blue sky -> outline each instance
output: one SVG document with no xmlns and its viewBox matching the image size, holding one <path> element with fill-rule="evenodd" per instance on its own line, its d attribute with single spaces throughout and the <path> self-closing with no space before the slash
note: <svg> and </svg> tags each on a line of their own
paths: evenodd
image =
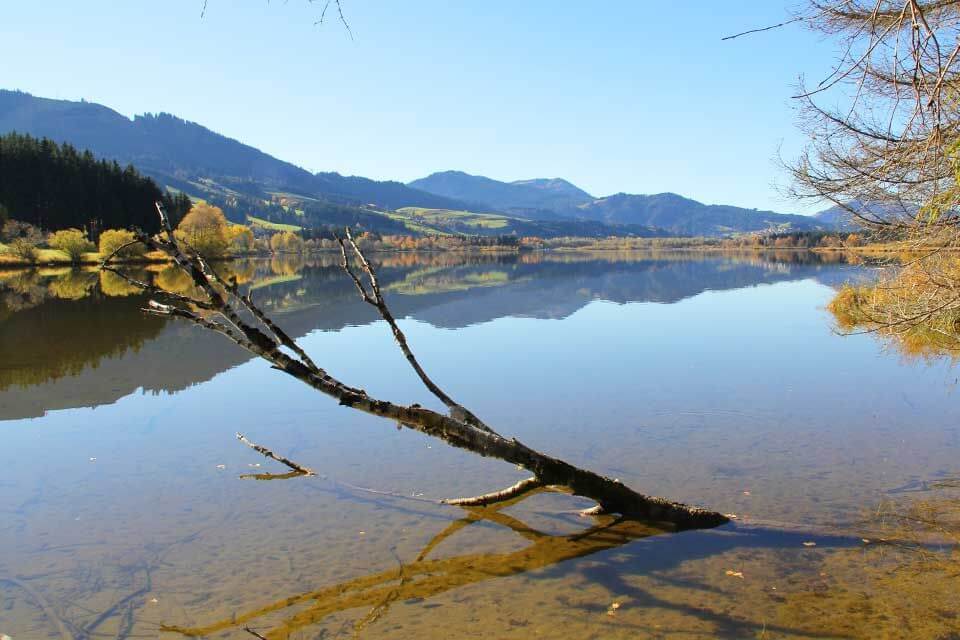
<svg viewBox="0 0 960 640">
<path fill-rule="evenodd" d="M 165 111 L 192 120 L 306 168 L 406 181 L 440 170 L 457 169 L 505 180 L 561 176 L 594 194 L 675 192 L 707 202 L 796 212 L 800 207 L 777 192 L 787 180 L 775 162 L 778 152 L 793 158 L 803 145 L 790 95 L 800 74 L 819 79 L 829 67 L 834 45 L 795 26 L 722 43 L 721 36 L 783 20 L 792 6 L 784 0 L 570 2 L 558 0 L 499 1 L 341 0 L 354 36 L 353 40 L 330 12 L 324 24 L 315 26 L 323 1 L 211 0 L 201 20 L 202 0 L 171 0 L 161 3 L 106 0 L 2 2 L 0 14 L 0 87 L 21 89 L 40 96 L 101 102 L 124 114 Z"/>
</svg>

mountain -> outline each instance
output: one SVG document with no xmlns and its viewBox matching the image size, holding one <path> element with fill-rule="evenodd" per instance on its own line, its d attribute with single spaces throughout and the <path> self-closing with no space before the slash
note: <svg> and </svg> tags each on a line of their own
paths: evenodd
<svg viewBox="0 0 960 640">
<path fill-rule="evenodd" d="M 474 208 L 517 213 L 528 213 L 528 217 L 535 218 L 539 212 L 545 212 L 543 217 L 556 218 L 556 213 L 593 200 L 592 196 L 569 182 L 560 178 L 524 180 L 508 183 L 481 176 L 477 176 L 458 171 L 444 171 L 410 182 L 408 186 L 437 195 L 473 203 Z"/>
<path fill-rule="evenodd" d="M 661 228 L 678 235 L 693 236 L 717 236 L 740 232 L 771 231 L 805 231 L 827 229 L 829 225 L 808 216 L 783 214 L 724 205 L 708 205 L 671 193 L 651 195 L 635 195 L 620 193 L 577 206 L 576 216 L 613 224 L 636 224 Z"/>
<path fill-rule="evenodd" d="M 39 98 L 23 92 L 0 90 L 0 134 L 14 131 L 68 143 L 102 157 L 132 164 L 161 183 L 184 188 L 202 178 L 248 193 L 254 185 L 262 190 L 291 191 L 302 195 L 315 196 L 334 202 L 352 204 L 372 204 L 391 209 L 407 206 L 459 209 L 467 208 L 464 202 L 420 191 L 398 182 L 343 176 L 337 173 L 311 173 L 290 163 L 282 161 L 255 148 L 169 114 L 145 114 L 130 119 L 105 106 L 93 103 Z"/>
<path fill-rule="evenodd" d="M 855 221 L 853 214 L 847 209 L 838 205 L 835 205 L 825 210 L 817 213 L 812 216 L 822 223 L 842 231 L 856 231 L 859 227 Z"/>
<path fill-rule="evenodd" d="M 428 215 L 444 233 L 513 233 L 548 237 L 576 233 L 587 235 L 723 235 L 740 232 L 784 230 L 797 231 L 829 228 L 829 221 L 719 205 L 706 205 L 674 194 L 642 195 L 619 194 L 599 199 L 561 178 L 504 182 L 456 171 L 436 173 L 408 184 L 330 173 L 315 174 L 197 124 L 168 114 L 145 114 L 130 119 L 105 106 L 92 103 L 40 98 L 23 92 L 0 90 L 0 134 L 14 131 L 68 143 L 101 157 L 131 164 L 158 183 L 220 205 L 234 221 L 243 221 L 250 215 L 270 222 L 312 227 L 351 224 L 382 233 L 418 232 L 417 222 L 390 213 L 400 209 L 413 208 L 446 212 Z M 504 214 L 505 223 L 471 225 L 461 213 L 477 216 L 477 212 Z"/>
<path fill-rule="evenodd" d="M 596 198 L 563 179 L 540 179 L 504 182 L 456 171 L 443 171 L 412 182 L 408 185 L 435 194 L 477 203 L 488 210 L 505 211 L 533 219 L 548 220 L 578 219 L 595 221 L 613 225 L 638 225 L 666 230 L 672 234 L 692 236 L 716 236 L 742 232 L 785 230 L 796 231 L 818 230 L 833 228 L 831 222 L 806 216 L 782 214 L 723 205 L 707 205 L 675 194 L 637 195 L 621 193 L 602 198 Z"/>
<path fill-rule="evenodd" d="M 812 216 L 819 221 L 841 231 L 863 231 L 868 225 L 865 220 L 861 220 L 858 215 L 869 221 L 900 221 L 914 219 L 919 210 L 918 206 L 904 203 L 898 204 L 891 202 L 869 204 L 859 200 L 848 201 L 844 206 L 835 205 Z"/>
</svg>

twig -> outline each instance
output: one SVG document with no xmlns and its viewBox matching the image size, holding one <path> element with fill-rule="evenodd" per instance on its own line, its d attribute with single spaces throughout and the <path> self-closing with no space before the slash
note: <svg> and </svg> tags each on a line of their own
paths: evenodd
<svg viewBox="0 0 960 640">
<path fill-rule="evenodd" d="M 253 630 L 247 626 L 243 626 L 243 630 L 249 634 L 260 640 L 267 640 L 267 638 Z"/>
<path fill-rule="evenodd" d="M 752 29 L 731 35 L 727 36 L 721 38 L 721 41 L 725 41 L 735 39 L 746 35 L 763 32 L 783 27 L 805 19 L 807 19 L 803 16 L 798 16 L 794 18 L 780 23 L 771 25 L 764 27 Z"/>
<path fill-rule="evenodd" d="M 267 457 L 280 462 L 299 474 L 312 476 L 316 475 L 314 471 L 297 463 L 292 461 L 285 457 L 276 454 L 268 448 L 250 441 L 245 436 L 238 432 L 236 435 L 237 439 L 256 451 Z"/>
</svg>

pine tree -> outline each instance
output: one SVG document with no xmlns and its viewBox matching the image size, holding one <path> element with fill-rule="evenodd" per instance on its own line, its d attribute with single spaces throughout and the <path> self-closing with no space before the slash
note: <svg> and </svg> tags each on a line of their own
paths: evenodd
<svg viewBox="0 0 960 640">
<path fill-rule="evenodd" d="M 12 133 L 0 137 L 0 222 L 4 217 L 4 210 L 9 218 L 27 222 L 48 231 L 72 228 L 85 229 L 94 240 L 102 230 L 110 228 L 139 228 L 151 233 L 159 229 L 154 207 L 156 201 L 162 201 L 177 220 L 190 208 L 189 198 L 183 193 L 173 197 L 163 191 L 150 179 L 139 174 L 133 166 L 122 167 L 114 161 L 98 160 L 88 151 L 81 152 L 69 144 L 60 145 L 48 139 L 39 140 L 30 136 Z"/>
</svg>

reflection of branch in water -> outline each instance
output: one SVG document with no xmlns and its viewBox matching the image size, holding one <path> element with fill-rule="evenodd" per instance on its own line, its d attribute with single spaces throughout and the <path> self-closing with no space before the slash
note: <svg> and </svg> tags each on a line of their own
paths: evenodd
<svg viewBox="0 0 960 640">
<path fill-rule="evenodd" d="M 404 571 L 404 565 L 394 549 L 391 550 L 398 564 L 398 574 L 399 584 L 397 588 L 390 592 L 383 601 L 371 609 L 367 616 L 355 625 L 355 636 L 358 637 L 364 628 L 375 622 L 387 612 L 391 604 L 399 598 L 400 591 L 407 581 Z"/>
<path fill-rule="evenodd" d="M 429 598 L 456 588 L 494 578 L 516 575 L 621 546 L 631 541 L 671 530 L 631 520 L 608 518 L 603 522 L 575 535 L 555 536 L 539 532 L 499 510 L 519 501 L 520 497 L 485 508 L 470 508 L 466 517 L 453 522 L 427 543 L 414 562 L 389 570 L 365 576 L 313 591 L 281 599 L 274 603 L 203 626 L 191 628 L 168 625 L 161 626 L 162 631 L 179 633 L 187 637 L 205 636 L 247 624 L 256 619 L 309 602 L 313 604 L 291 616 L 262 636 L 268 640 L 287 640 L 295 631 L 320 622 L 332 614 L 362 607 L 371 607 L 370 613 L 355 627 L 359 630 L 381 617 L 390 603 L 400 600 Z M 503 554 L 469 554 L 437 560 L 426 559 L 430 552 L 455 533 L 474 523 L 488 521 L 507 527 L 531 543 L 521 550 Z"/>
<path fill-rule="evenodd" d="M 0 583 L 6 582 L 20 588 L 29 596 L 42 611 L 47 618 L 54 624 L 63 640 L 73 640 L 73 635 L 69 633 L 63 620 L 54 610 L 45 597 L 23 581 L 11 576 L 0 576 Z"/>
<path fill-rule="evenodd" d="M 145 574 L 145 581 L 144 585 L 125 596 L 104 611 L 82 630 L 85 637 L 90 636 L 101 624 L 111 617 L 120 614 L 120 619 L 117 637 L 125 637 L 124 632 L 125 627 L 132 626 L 133 607 L 134 601 L 150 592 L 152 587 L 151 567 L 145 563 L 143 567 Z"/>
</svg>

